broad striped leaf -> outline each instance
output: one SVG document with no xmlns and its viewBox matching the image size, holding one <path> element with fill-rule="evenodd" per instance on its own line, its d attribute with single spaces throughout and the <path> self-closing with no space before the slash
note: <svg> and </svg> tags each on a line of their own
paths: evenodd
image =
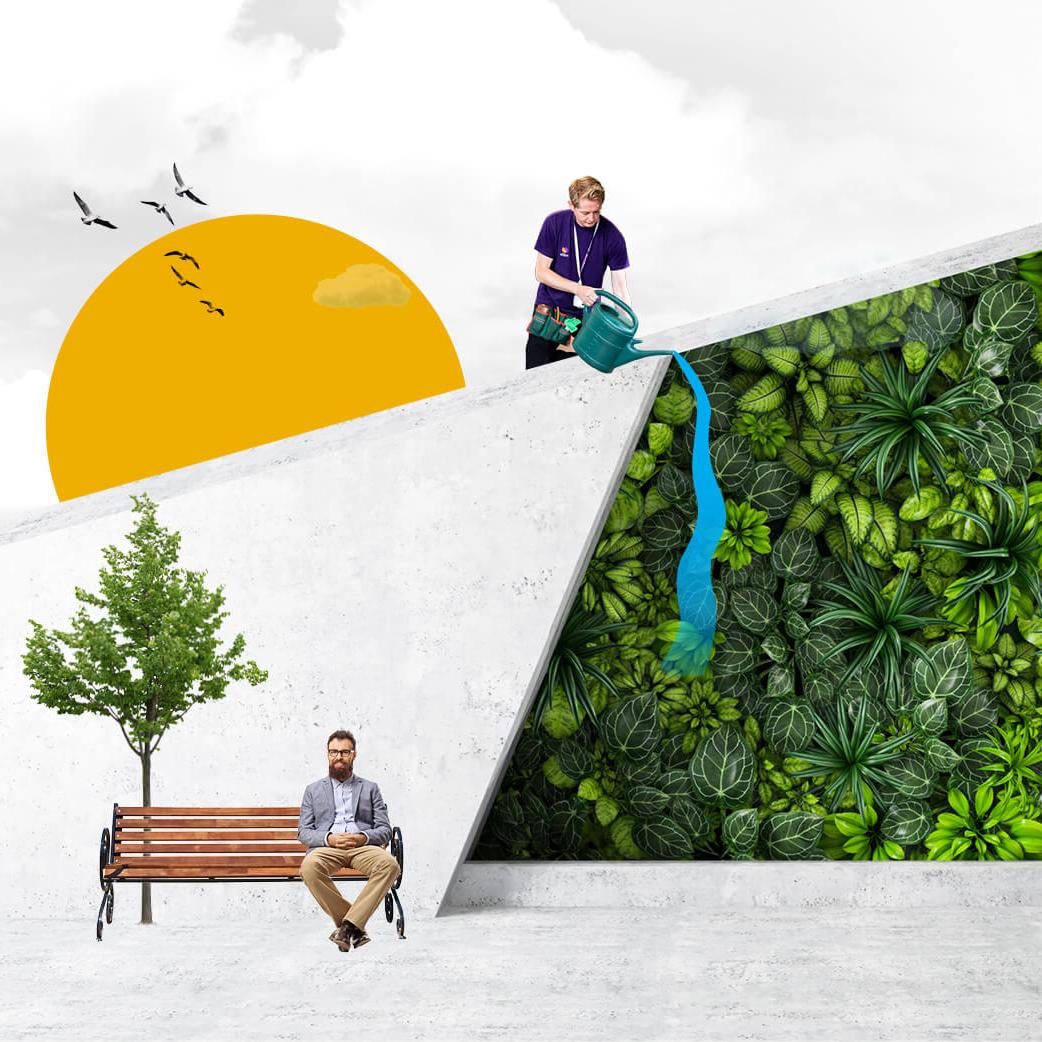
<svg viewBox="0 0 1042 1042">
<path fill-rule="evenodd" d="M 803 580 L 813 579 L 819 570 L 820 556 L 814 535 L 804 529 L 797 528 L 784 531 L 775 541 L 770 554 L 771 566 L 778 575 L 788 579 Z"/>
<path fill-rule="evenodd" d="M 801 811 L 790 811 L 770 815 L 764 822 L 762 828 L 766 852 L 770 858 L 778 860 L 799 860 L 809 858 L 817 847 L 822 834 L 824 821 L 821 816 Z"/>
<path fill-rule="evenodd" d="M 836 503 L 845 529 L 852 544 L 859 547 L 868 537 L 874 517 L 870 501 L 866 497 L 855 493 L 844 492 L 836 495 Z"/>
<path fill-rule="evenodd" d="M 710 836 L 714 827 L 712 819 L 706 809 L 697 804 L 689 795 L 683 794 L 674 798 L 670 804 L 669 815 L 686 833 L 693 843 L 697 844 Z"/>
<path fill-rule="evenodd" d="M 794 374 L 799 366 L 801 354 L 797 348 L 784 345 L 768 347 L 763 353 L 763 357 L 768 366 L 777 373 L 784 377 L 788 377 Z"/>
<path fill-rule="evenodd" d="M 785 401 L 784 381 L 780 375 L 774 372 L 769 372 L 762 377 L 747 391 L 738 399 L 737 406 L 739 410 L 760 414 L 770 412 L 780 407 Z"/>
<path fill-rule="evenodd" d="M 745 587 L 737 590 L 732 594 L 730 605 L 730 613 L 742 628 L 754 634 L 765 634 L 773 627 L 779 612 L 779 606 L 776 600 L 766 591 L 757 587 Z"/>
<path fill-rule="evenodd" d="M 990 286 L 1003 281 L 1009 281 L 1017 277 L 1017 267 L 1014 259 L 982 266 L 941 279 L 941 289 L 960 297 L 970 297 L 977 296 Z"/>
<path fill-rule="evenodd" d="M 927 312 L 918 307 L 911 312 L 906 332 L 907 339 L 925 342 L 933 353 L 958 340 L 964 324 L 962 307 L 954 298 L 940 290 L 933 290 L 933 308 Z"/>
<path fill-rule="evenodd" d="M 787 516 L 799 494 L 799 482 L 793 473 L 781 463 L 762 462 L 756 465 L 746 487 L 748 497 L 758 509 L 766 511 L 769 520 L 777 520 Z"/>
<path fill-rule="evenodd" d="M 659 717 L 656 696 L 652 693 L 627 698 L 607 710 L 603 716 L 602 739 L 611 751 L 635 761 L 642 759 L 650 752 L 656 750 L 660 736 Z"/>
<path fill-rule="evenodd" d="M 893 801 L 886 810 L 880 825 L 880 831 L 883 837 L 904 846 L 913 845 L 922 841 L 933 828 L 933 816 L 928 805 L 923 801 L 907 799 L 900 799 Z"/>
<path fill-rule="evenodd" d="M 744 804 L 753 791 L 756 781 L 756 758 L 739 730 L 732 725 L 724 725 L 700 740 L 693 751 L 690 767 L 694 796 L 698 802 L 727 809 L 736 809 Z"/>
<path fill-rule="evenodd" d="M 755 849 L 758 838 L 760 825 L 757 811 L 752 808 L 748 808 L 735 811 L 725 817 L 722 832 L 723 838 L 726 846 L 735 856 L 744 857 L 751 855 Z"/>
<path fill-rule="evenodd" d="M 627 794 L 630 809 L 637 818 L 646 819 L 656 816 L 664 811 L 670 799 L 669 795 L 653 787 L 646 785 L 634 785 Z"/>
<path fill-rule="evenodd" d="M 1007 281 L 989 287 L 980 294 L 973 316 L 973 324 L 979 331 L 992 335 L 995 339 L 1013 344 L 1029 333 L 1036 322 L 1039 315 L 1037 299 L 1030 285 L 1020 281 Z"/>
<path fill-rule="evenodd" d="M 1013 383 L 1006 388 L 1006 403 L 999 415 L 1002 422 L 1012 431 L 1031 434 L 1037 433 L 1042 427 L 1042 387 L 1035 383 Z"/>
<path fill-rule="evenodd" d="M 665 511 L 660 511 L 646 521 L 640 530 L 647 550 L 672 550 L 685 546 L 690 538 L 691 530 L 684 513 L 676 508 Z"/>
<path fill-rule="evenodd" d="M 814 506 L 808 497 L 802 495 L 795 502 L 785 525 L 785 529 L 802 528 L 813 534 L 821 532 L 830 517 L 824 506 Z"/>
<path fill-rule="evenodd" d="M 752 476 L 756 463 L 747 439 L 737 434 L 728 434 L 715 440 L 710 447 L 710 455 L 714 473 L 720 484 L 725 490 L 733 492 L 740 491 L 747 479 Z"/>
<path fill-rule="evenodd" d="M 771 704 L 763 720 L 763 734 L 767 741 L 778 750 L 786 754 L 796 753 L 808 747 L 814 734 L 814 720 L 811 708 L 806 703 L 795 701 L 776 701 Z"/>
<path fill-rule="evenodd" d="M 965 639 L 961 637 L 956 637 L 926 648 L 926 661 L 916 658 L 912 661 L 910 682 L 912 692 L 917 701 L 932 699 L 958 699 L 969 693 L 972 687 L 973 675 L 969 647 Z"/>
<path fill-rule="evenodd" d="M 668 817 L 661 816 L 649 821 L 638 821 L 633 828 L 633 839 L 639 848 L 651 857 L 664 860 L 685 859 L 691 858 L 693 854 L 693 843 L 681 826 Z"/>
</svg>

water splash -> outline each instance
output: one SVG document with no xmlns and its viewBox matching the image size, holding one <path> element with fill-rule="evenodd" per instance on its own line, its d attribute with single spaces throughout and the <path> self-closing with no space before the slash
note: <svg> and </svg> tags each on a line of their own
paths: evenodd
<svg viewBox="0 0 1042 1042">
<path fill-rule="evenodd" d="M 716 627 L 717 607 L 711 578 L 713 555 L 723 534 L 725 523 L 724 499 L 714 474 L 709 449 L 710 401 L 694 370 L 681 354 L 674 352 L 673 356 L 692 388 L 696 401 L 696 417 L 692 459 L 692 477 L 694 485 L 697 515 L 692 537 L 679 562 L 676 583 L 680 617 L 680 622 L 672 644 L 663 661 L 665 667 L 684 676 L 703 675 L 708 668 L 713 648 Z"/>
</svg>

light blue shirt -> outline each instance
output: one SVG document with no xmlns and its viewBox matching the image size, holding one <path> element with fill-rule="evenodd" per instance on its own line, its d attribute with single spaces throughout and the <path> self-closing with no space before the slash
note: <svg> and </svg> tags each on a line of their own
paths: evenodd
<svg viewBox="0 0 1042 1042">
<path fill-rule="evenodd" d="M 353 774 L 346 781 L 342 782 L 334 778 L 330 778 L 332 786 L 335 809 L 334 821 L 326 837 L 336 833 L 362 833 L 368 837 L 368 833 L 358 827 L 353 814 L 355 793 L 357 786 L 357 780 Z"/>
</svg>

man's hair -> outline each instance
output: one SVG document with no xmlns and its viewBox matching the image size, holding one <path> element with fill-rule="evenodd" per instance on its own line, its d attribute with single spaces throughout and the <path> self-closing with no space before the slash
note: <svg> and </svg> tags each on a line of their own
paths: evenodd
<svg viewBox="0 0 1042 1042">
<path fill-rule="evenodd" d="M 603 186 L 595 177 L 587 176 L 574 180 L 570 185 L 568 191 L 570 203 L 574 207 L 578 206 L 580 201 L 584 198 L 594 202 L 603 204 L 605 193 Z"/>
<path fill-rule="evenodd" d="M 335 739 L 340 740 L 351 740 L 353 750 L 356 750 L 357 746 L 354 735 L 350 731 L 342 729 L 338 729 L 331 734 L 327 740 L 327 749 L 330 742 Z"/>
</svg>

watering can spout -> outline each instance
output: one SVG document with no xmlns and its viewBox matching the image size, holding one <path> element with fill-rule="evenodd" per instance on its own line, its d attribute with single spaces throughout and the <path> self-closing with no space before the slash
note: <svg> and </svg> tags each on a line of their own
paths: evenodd
<svg viewBox="0 0 1042 1042">
<path fill-rule="evenodd" d="M 609 373 L 619 366 L 643 358 L 655 355 L 672 355 L 672 350 L 637 350 L 636 345 L 642 342 L 633 336 L 637 329 L 638 320 L 631 308 L 617 296 L 603 289 L 597 289 L 595 293 L 617 304 L 618 309 L 602 303 L 584 312 L 584 323 L 577 334 L 573 345 L 576 352 L 588 364 L 602 372 Z"/>
</svg>

